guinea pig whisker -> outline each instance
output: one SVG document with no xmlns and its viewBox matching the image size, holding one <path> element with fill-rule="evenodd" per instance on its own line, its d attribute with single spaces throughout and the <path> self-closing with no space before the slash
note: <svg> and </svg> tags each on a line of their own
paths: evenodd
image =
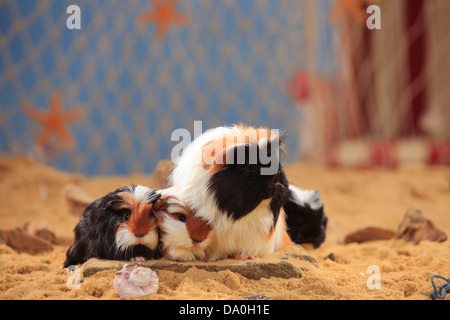
<svg viewBox="0 0 450 320">
<path fill-rule="evenodd" d="M 279 177 L 281 173 L 281 171 L 279 171 L 273 176 L 272 181 L 272 182 L 276 182 L 274 181 L 278 180 Z"/>
<path fill-rule="evenodd" d="M 115 247 L 114 254 L 115 255 L 117 255 L 120 250 L 120 248 L 117 244 L 115 240 L 111 245 L 111 248 L 110 248 L 112 251 L 113 247 Z"/>
<path fill-rule="evenodd" d="M 278 182 L 273 186 L 282 186 L 280 187 L 285 188 L 285 186 L 279 182 Z"/>
</svg>

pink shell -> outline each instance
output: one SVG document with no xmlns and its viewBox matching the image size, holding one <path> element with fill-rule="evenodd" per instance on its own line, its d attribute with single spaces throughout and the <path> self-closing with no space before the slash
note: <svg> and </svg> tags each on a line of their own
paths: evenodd
<svg viewBox="0 0 450 320">
<path fill-rule="evenodd" d="M 113 285 L 115 290 L 119 297 L 123 299 L 140 297 L 156 293 L 158 289 L 159 283 L 158 275 L 152 269 L 144 267 L 139 262 L 139 264 L 132 266 L 125 264 L 123 268 L 119 271 L 116 274 Z"/>
</svg>

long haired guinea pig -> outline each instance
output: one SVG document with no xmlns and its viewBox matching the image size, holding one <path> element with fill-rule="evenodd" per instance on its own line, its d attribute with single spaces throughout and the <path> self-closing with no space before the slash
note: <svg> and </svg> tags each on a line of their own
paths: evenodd
<svg viewBox="0 0 450 320">
<path fill-rule="evenodd" d="M 184 148 L 182 154 L 173 167 L 168 180 L 169 186 L 176 188 L 178 198 L 190 208 L 196 211 L 196 215 L 205 219 L 213 226 L 216 236 L 216 243 L 211 259 L 234 257 L 241 259 L 263 256 L 291 243 L 285 227 L 285 218 L 282 208 L 288 197 L 288 182 L 278 157 L 282 148 L 282 138 L 278 131 L 239 125 L 227 127 L 220 127 L 208 130 Z"/>
<path fill-rule="evenodd" d="M 163 196 L 155 203 L 154 208 L 158 226 L 160 230 L 160 245 L 163 256 L 169 259 L 179 261 L 192 261 L 198 259 L 202 260 L 206 258 L 206 252 L 212 242 L 213 236 L 213 232 L 212 228 L 206 220 L 200 217 L 196 216 L 194 211 L 182 204 L 170 190 L 174 188 L 163 189 L 159 191 Z"/>
<path fill-rule="evenodd" d="M 153 203 L 159 199 L 160 195 L 155 190 L 139 185 L 122 187 L 91 203 L 85 210 L 74 230 L 75 236 L 74 241 L 67 251 L 64 267 L 82 263 L 93 257 L 104 259 L 121 260 L 139 260 L 152 259 L 161 257 L 158 245 L 159 238 L 157 226 L 153 210 Z"/>
</svg>

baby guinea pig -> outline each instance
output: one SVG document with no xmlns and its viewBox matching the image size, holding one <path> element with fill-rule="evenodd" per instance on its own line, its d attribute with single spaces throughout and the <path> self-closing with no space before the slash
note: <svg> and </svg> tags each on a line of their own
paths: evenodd
<svg viewBox="0 0 450 320">
<path fill-rule="evenodd" d="M 179 261 L 193 261 L 197 259 L 202 260 L 206 258 L 206 253 L 208 248 L 212 242 L 213 234 L 212 228 L 207 221 L 200 217 L 196 216 L 194 211 L 183 205 L 173 194 L 173 188 L 167 189 L 157 191 L 162 194 L 161 198 L 156 202 L 154 206 L 157 223 L 160 230 L 160 245 L 163 256 L 169 259 Z"/>
<path fill-rule="evenodd" d="M 122 187 L 91 203 L 85 210 L 74 230 L 75 236 L 74 241 L 67 251 L 64 267 L 82 263 L 93 257 L 102 259 L 142 261 L 148 259 L 161 258 L 161 253 L 158 246 L 159 234 L 154 213 L 153 204 L 161 197 L 155 190 L 139 185 Z"/>
</svg>

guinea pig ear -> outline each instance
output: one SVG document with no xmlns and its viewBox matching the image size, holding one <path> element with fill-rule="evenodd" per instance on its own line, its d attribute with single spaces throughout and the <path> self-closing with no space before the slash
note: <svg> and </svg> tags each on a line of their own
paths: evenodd
<svg viewBox="0 0 450 320">
<path fill-rule="evenodd" d="M 115 192 L 111 192 L 102 198 L 97 200 L 97 202 L 92 203 L 92 206 L 91 211 L 106 211 L 113 210 L 123 203 L 124 201 L 121 196 L 120 196 Z"/>
<path fill-rule="evenodd" d="M 275 132 L 271 131 L 269 136 L 262 139 L 258 141 L 259 146 L 265 147 L 266 146 L 269 150 L 273 150 L 273 147 L 278 147 L 279 151 L 284 152 L 285 141 L 287 137 L 287 134 L 280 132 L 279 133 L 277 129 Z"/>
<path fill-rule="evenodd" d="M 154 190 L 152 190 L 152 191 L 148 193 L 147 198 L 148 203 L 153 204 L 155 204 L 160 199 L 162 195 Z"/>
<path fill-rule="evenodd" d="M 284 150 L 283 144 L 285 136 L 280 134 L 279 132 L 274 133 L 276 134 L 271 134 L 268 138 L 263 139 L 258 142 L 258 161 L 261 165 L 260 175 L 274 176 L 278 174 L 280 170 L 281 166 L 281 156 Z"/>
<path fill-rule="evenodd" d="M 219 138 L 206 143 L 202 148 L 201 153 L 202 159 L 201 157 L 201 162 L 203 169 L 217 171 L 218 168 L 223 165 L 226 157 L 224 149 L 226 145 L 226 138 Z"/>
<path fill-rule="evenodd" d="M 166 210 L 169 205 L 167 201 L 168 197 L 169 196 L 164 196 L 166 197 L 159 197 L 153 204 L 153 209 L 155 213 L 156 214 L 157 214 L 161 211 Z"/>
</svg>

